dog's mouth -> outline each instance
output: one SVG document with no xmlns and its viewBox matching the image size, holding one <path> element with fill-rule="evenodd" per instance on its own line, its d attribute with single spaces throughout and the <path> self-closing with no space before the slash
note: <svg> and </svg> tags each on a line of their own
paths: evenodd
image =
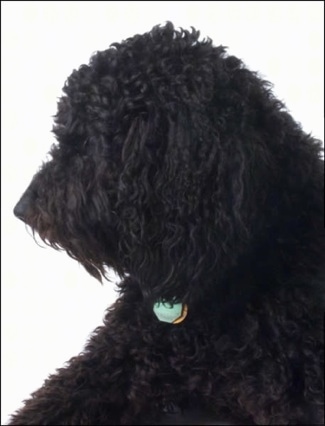
<svg viewBox="0 0 325 426">
<path fill-rule="evenodd" d="M 102 243 L 100 238 L 96 238 L 96 233 L 94 229 L 84 230 L 78 222 L 72 218 L 66 217 L 60 221 L 57 215 L 51 215 L 43 209 L 36 193 L 31 186 L 24 193 L 14 208 L 14 215 L 25 224 L 35 241 L 39 246 L 44 247 L 43 243 L 47 246 L 59 251 L 65 251 L 72 258 L 82 265 L 91 276 L 102 282 L 103 278 L 109 278 L 109 269 L 112 268 L 116 271 L 118 275 L 122 276 L 124 272 L 112 254 L 116 252 L 116 239 L 111 231 L 107 229 L 105 229 L 112 247 L 108 250 Z"/>
</svg>

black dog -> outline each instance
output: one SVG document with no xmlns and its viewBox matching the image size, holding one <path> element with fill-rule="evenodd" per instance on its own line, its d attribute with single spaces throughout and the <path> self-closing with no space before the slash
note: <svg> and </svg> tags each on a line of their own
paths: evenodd
<svg viewBox="0 0 325 426">
<path fill-rule="evenodd" d="M 324 366 L 323 321 L 325 282 L 324 179 L 321 142 L 304 132 L 272 93 L 270 84 L 248 69 L 236 57 L 227 55 L 224 47 L 214 47 L 210 39 L 200 41 L 198 31 L 175 30 L 170 22 L 142 35 L 137 35 L 92 56 L 89 65 L 83 65 L 69 77 L 60 100 L 53 130 L 58 142 L 51 149 L 52 160 L 44 164 L 15 208 L 15 213 L 54 248 L 63 248 L 95 277 L 101 279 L 110 266 L 121 276 L 119 299 L 108 310 L 103 325 L 95 330 L 84 350 L 46 380 L 44 384 L 11 419 L 10 425 L 89 425 L 144 424 L 158 421 L 171 406 L 181 410 L 194 406 L 220 416 L 230 415 L 247 424 L 322 424 L 324 420 Z"/>
</svg>

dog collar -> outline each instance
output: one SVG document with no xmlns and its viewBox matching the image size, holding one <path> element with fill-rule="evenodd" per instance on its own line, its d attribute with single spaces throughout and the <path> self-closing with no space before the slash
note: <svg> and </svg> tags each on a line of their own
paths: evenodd
<svg viewBox="0 0 325 426">
<path fill-rule="evenodd" d="M 175 303 L 159 301 L 154 304 L 153 309 L 156 316 L 160 321 L 175 324 L 181 323 L 186 317 L 188 312 L 188 305 L 180 303 Z"/>
</svg>

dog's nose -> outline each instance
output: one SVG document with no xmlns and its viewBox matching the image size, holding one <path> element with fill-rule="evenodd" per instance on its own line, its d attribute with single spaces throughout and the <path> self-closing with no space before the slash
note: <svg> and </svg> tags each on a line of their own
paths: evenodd
<svg viewBox="0 0 325 426">
<path fill-rule="evenodd" d="M 29 187 L 23 194 L 13 210 L 15 216 L 23 221 L 25 221 L 26 217 L 26 214 L 30 207 L 33 200 L 34 200 L 35 196 L 35 192 Z"/>
</svg>

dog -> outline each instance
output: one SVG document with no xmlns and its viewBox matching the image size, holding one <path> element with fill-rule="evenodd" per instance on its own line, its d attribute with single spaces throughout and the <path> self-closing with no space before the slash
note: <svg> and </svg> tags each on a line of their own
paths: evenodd
<svg viewBox="0 0 325 426">
<path fill-rule="evenodd" d="M 272 90 L 272 85 L 221 46 L 215 46 L 210 38 L 200 39 L 200 31 L 177 29 L 168 22 L 93 54 L 88 64 L 75 69 L 65 83 L 54 120 L 53 130 L 56 140 L 50 151 L 51 159 L 44 163 L 15 207 L 14 213 L 51 247 L 64 250 L 98 280 L 106 278 L 108 268 L 113 268 L 120 278 L 118 299 L 107 311 L 103 323 L 93 332 L 82 352 L 49 377 L 10 418 L 10 425 L 87 425 L 158 424 L 168 417 L 174 424 L 193 409 L 218 418 L 231 417 L 241 424 L 324 424 L 324 314 L 325 297 L 324 166 L 321 141 L 304 132 Z"/>
</svg>

